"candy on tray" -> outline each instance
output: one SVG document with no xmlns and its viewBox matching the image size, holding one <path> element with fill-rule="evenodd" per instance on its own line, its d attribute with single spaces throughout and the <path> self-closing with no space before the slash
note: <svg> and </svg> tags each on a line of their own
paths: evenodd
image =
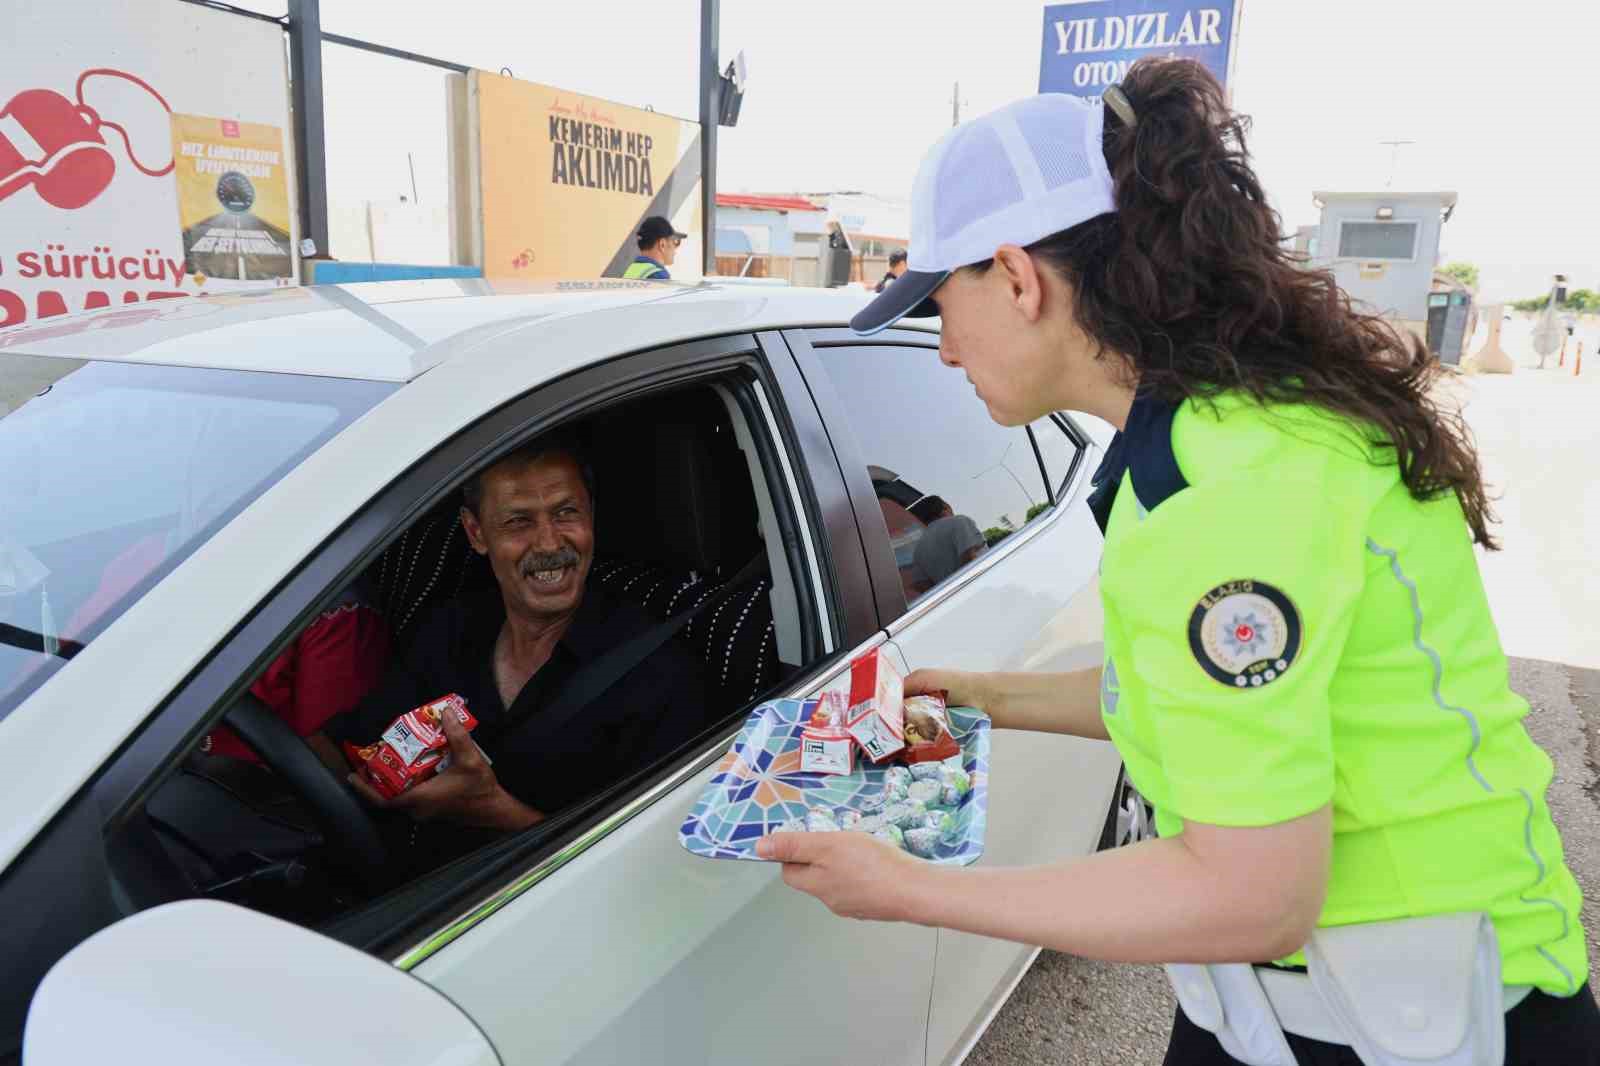
<svg viewBox="0 0 1600 1066">
<path fill-rule="evenodd" d="M 942 790 L 942 784 L 936 780 L 918 780 L 912 782 L 908 790 L 908 799 L 919 802 L 925 805 L 938 803 Z"/>
<path fill-rule="evenodd" d="M 806 832 L 824 832 L 839 831 L 841 827 L 832 809 L 823 807 L 815 807 L 810 809 L 805 817 Z"/>
<path fill-rule="evenodd" d="M 876 648 L 852 662 L 848 717 L 845 727 L 869 760 L 880 763 L 905 747 L 903 711 L 903 678 Z"/>
<path fill-rule="evenodd" d="M 952 732 L 944 698 L 930 695 L 920 695 L 906 698 L 902 705 L 904 749 L 900 757 L 912 764 L 940 761 L 960 754 L 961 749 Z"/>
<path fill-rule="evenodd" d="M 890 805 L 884 812 L 885 821 L 905 829 L 919 824 L 926 812 L 926 804 L 913 800 L 905 800 Z"/>
<path fill-rule="evenodd" d="M 888 823 L 872 833 L 873 837 L 903 848 L 905 844 L 904 833 L 896 826 Z"/>
<path fill-rule="evenodd" d="M 835 691 L 825 691 L 818 698 L 801 735 L 801 771 L 830 774 L 850 774 L 854 767 L 854 741 L 843 725 L 847 710 L 845 694 Z"/>
<path fill-rule="evenodd" d="M 836 813 L 836 820 L 841 830 L 851 830 L 858 829 L 865 816 L 858 810 L 847 808 L 841 808 Z"/>
<path fill-rule="evenodd" d="M 905 830 L 903 834 L 905 848 L 913 854 L 925 858 L 932 858 L 939 839 L 939 830 L 924 826 Z"/>
</svg>

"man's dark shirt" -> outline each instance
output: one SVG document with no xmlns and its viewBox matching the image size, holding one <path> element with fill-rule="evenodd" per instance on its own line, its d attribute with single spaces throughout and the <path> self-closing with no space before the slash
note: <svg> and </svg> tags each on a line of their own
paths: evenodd
<svg viewBox="0 0 1600 1066">
<path fill-rule="evenodd" d="M 381 684 L 355 709 L 328 721 L 324 731 L 334 742 L 373 743 L 396 716 L 450 692 L 461 694 L 479 723 L 472 736 L 489 756 L 502 788 L 540 812 L 551 814 L 618 781 L 663 756 L 699 732 L 707 720 L 708 707 L 698 662 L 680 644 L 670 640 L 553 733 L 541 716 L 580 667 L 606 651 L 657 624 L 637 606 L 616 600 L 591 584 L 572 623 L 547 662 L 530 679 L 509 709 L 503 705 L 494 675 L 493 654 L 505 611 L 497 589 L 478 600 L 450 602 L 424 614 L 406 652 L 390 665 Z"/>
</svg>

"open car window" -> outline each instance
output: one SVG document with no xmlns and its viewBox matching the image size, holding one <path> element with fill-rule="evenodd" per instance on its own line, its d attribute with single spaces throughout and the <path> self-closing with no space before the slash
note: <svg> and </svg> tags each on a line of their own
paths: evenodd
<svg viewBox="0 0 1600 1066">
<path fill-rule="evenodd" d="M 461 522 L 461 481 L 443 490 L 343 587 L 325 593 L 326 607 L 291 634 L 249 690 L 302 736 L 318 731 L 358 749 L 378 740 L 386 723 L 425 702 L 459 690 L 480 722 L 475 734 L 507 788 L 551 819 L 524 837 L 470 827 L 415 830 L 404 814 L 375 815 L 393 861 L 377 896 L 356 886 L 318 831 L 316 814 L 218 722 L 147 809 L 163 849 L 197 889 L 369 944 L 427 912 L 428 904 L 515 869 L 540 842 L 557 839 L 702 752 L 749 708 L 834 651 L 814 531 L 807 527 L 792 460 L 781 452 L 770 387 L 746 370 L 619 398 L 564 419 L 557 431 L 580 444 L 594 482 L 592 555 L 581 614 L 600 604 L 527 683 L 534 696 L 502 706 L 491 657 L 504 616 L 503 569 L 498 573 L 471 545 Z M 692 610 L 695 614 L 584 712 L 552 734 L 540 718 L 610 645 L 637 638 Z M 250 872 L 256 855 L 307 867 L 293 882 Z M 317 676 L 314 710 L 283 679 Z M 641 710 L 651 725 L 641 729 L 630 704 L 651 702 L 657 684 L 675 695 Z M 372 671 L 373 648 L 387 644 L 385 670 Z M 201 802 L 207 791 L 227 792 L 228 801 Z M 323 698 L 336 689 L 347 695 L 341 705 Z"/>
</svg>

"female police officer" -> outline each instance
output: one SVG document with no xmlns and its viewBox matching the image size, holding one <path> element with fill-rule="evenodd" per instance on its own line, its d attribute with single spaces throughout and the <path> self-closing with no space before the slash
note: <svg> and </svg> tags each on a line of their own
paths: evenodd
<svg viewBox="0 0 1600 1066">
<path fill-rule="evenodd" d="M 942 313 L 941 359 L 964 371 L 997 423 L 1022 426 L 1057 408 L 1088 411 L 1119 427 L 1091 501 L 1107 532 L 1101 573 L 1107 655 L 1102 669 L 1058 677 L 918 671 L 906 686 L 986 708 L 996 725 L 1110 739 L 1156 812 L 1159 839 L 1048 867 L 952 869 L 923 864 L 861 834 L 774 834 L 761 854 L 785 862 L 784 879 L 846 916 L 944 926 L 1114 961 L 1168 963 L 1180 999 L 1168 1063 L 1600 1063 L 1600 1016 L 1589 990 L 1580 896 L 1543 798 L 1553 766 L 1523 730 L 1472 549 L 1494 547 L 1479 466 L 1460 421 L 1432 404 L 1433 365 L 1420 346 L 1352 308 L 1328 274 L 1299 269 L 1288 255 L 1218 84 L 1194 62 L 1145 60 L 1098 106 L 1061 96 L 1034 96 L 953 130 L 925 157 L 914 186 L 910 270 L 852 323 L 870 333 L 906 314 Z"/>
</svg>

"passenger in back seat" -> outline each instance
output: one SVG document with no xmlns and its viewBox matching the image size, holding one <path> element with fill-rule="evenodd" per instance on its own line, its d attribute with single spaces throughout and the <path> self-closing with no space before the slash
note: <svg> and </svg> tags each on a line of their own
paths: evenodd
<svg viewBox="0 0 1600 1066">
<path fill-rule="evenodd" d="M 391 666 L 382 684 L 359 707 L 330 721 L 313 744 L 327 763 L 345 770 L 336 743 L 369 744 L 397 715 L 449 692 L 462 694 L 480 724 L 471 738 L 447 715 L 453 763 L 446 771 L 387 802 L 353 774 L 351 782 L 373 805 L 405 811 L 419 823 L 443 823 L 448 828 L 411 834 L 421 851 L 408 861 L 428 865 L 474 847 L 485 836 L 520 830 L 654 762 L 700 732 L 707 704 L 698 661 L 669 640 L 562 726 L 542 714 L 587 662 L 656 625 L 639 607 L 616 600 L 588 582 L 596 542 L 593 476 L 574 440 L 549 436 L 526 446 L 483 471 L 464 486 L 460 520 L 473 549 L 489 561 L 497 586 L 489 595 L 442 605 L 424 615 L 406 654 Z"/>
</svg>

